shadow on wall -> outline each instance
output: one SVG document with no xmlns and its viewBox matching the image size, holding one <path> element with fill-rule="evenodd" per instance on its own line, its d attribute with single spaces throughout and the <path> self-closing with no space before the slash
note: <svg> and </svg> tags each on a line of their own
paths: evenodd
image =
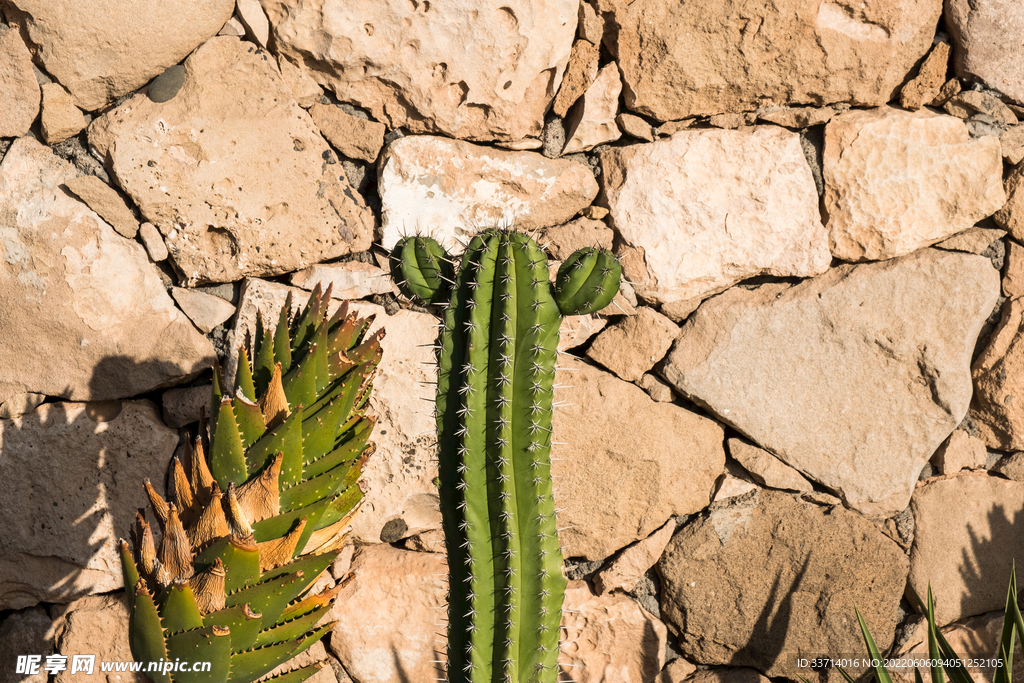
<svg viewBox="0 0 1024 683">
<path fill-rule="evenodd" d="M 989 611 L 1002 610 L 1005 604 L 1007 588 L 1016 557 L 1018 574 L 1024 562 L 1024 511 L 1017 511 L 1011 519 L 1003 505 L 995 505 L 988 513 L 988 534 L 980 534 L 970 525 L 967 530 L 970 540 L 970 547 L 961 551 L 960 575 L 964 589 L 961 599 L 961 615 L 978 615 Z M 1019 591 L 1018 603 L 1024 604 L 1024 592 Z"/>
<path fill-rule="evenodd" d="M 730 664 L 737 666 L 769 667 L 777 663 L 782 655 L 793 617 L 793 597 L 799 590 L 810 565 L 810 556 L 806 556 L 800 569 L 785 588 L 780 587 L 782 579 L 781 570 L 776 576 L 763 607 L 755 623 L 747 644 L 733 654 Z"/>
</svg>

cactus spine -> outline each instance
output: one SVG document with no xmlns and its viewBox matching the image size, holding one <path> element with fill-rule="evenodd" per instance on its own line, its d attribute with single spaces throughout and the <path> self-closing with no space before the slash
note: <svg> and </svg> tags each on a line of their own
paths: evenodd
<svg viewBox="0 0 1024 683">
<path fill-rule="evenodd" d="M 439 301 L 449 294 L 441 337 L 436 412 L 438 435 L 440 497 L 449 568 L 449 613 L 447 675 L 451 682 L 521 683 L 557 680 L 561 608 L 566 584 L 557 534 L 550 470 L 554 380 L 559 328 L 564 315 L 589 312 L 606 306 L 617 291 L 621 268 L 610 254 L 594 249 L 580 250 L 564 263 L 553 288 L 545 255 L 530 237 L 513 231 L 486 230 L 475 237 L 466 250 L 454 283 L 441 276 L 449 259 L 432 238 L 403 238 L 392 252 L 392 274 L 404 292 L 427 301 Z"/>
</svg>

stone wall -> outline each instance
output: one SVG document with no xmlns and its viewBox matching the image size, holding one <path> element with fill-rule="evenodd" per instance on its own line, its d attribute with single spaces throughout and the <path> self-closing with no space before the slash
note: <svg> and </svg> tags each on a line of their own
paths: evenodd
<svg viewBox="0 0 1024 683">
<path fill-rule="evenodd" d="M 316 683 L 434 681 L 445 562 L 438 507 L 430 380 L 435 316 L 401 297 L 385 272 L 387 251 L 405 234 L 430 234 L 455 251 L 475 231 L 498 223 L 533 232 L 556 264 L 580 245 L 613 248 L 628 280 L 604 314 L 569 318 L 562 331 L 554 477 L 569 588 L 563 622 L 563 680 L 591 683 L 764 682 L 764 677 L 836 679 L 835 673 L 797 670 L 797 656 L 864 654 L 854 609 L 859 607 L 883 652 L 924 652 L 921 617 L 905 594 L 935 592 L 938 620 L 965 655 L 992 655 L 1011 564 L 1024 561 L 1024 238 L 1024 94 L 1024 5 L 996 0 L 782 0 L 772 3 L 593 0 L 199 0 L 78 3 L 64 0 L 0 0 L 0 683 L 25 680 L 13 668 L 17 654 L 86 653 L 127 660 L 126 620 L 115 543 L 145 500 L 140 482 L 150 476 L 159 490 L 172 454 L 197 425 L 215 358 L 232 374 L 235 350 L 252 332 L 257 309 L 274 318 L 288 295 L 326 284 L 389 330 L 372 403 L 378 449 L 366 473 L 367 496 L 347 547 L 320 586 L 354 574 L 331 615 L 340 622 L 310 656 L 330 659 Z"/>
</svg>

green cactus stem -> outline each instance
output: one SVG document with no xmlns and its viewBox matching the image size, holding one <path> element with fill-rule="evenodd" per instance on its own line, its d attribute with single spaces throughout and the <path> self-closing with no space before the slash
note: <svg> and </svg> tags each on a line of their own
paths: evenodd
<svg viewBox="0 0 1024 683">
<path fill-rule="evenodd" d="M 430 276 L 436 266 L 414 255 L 426 253 L 439 261 L 446 258 L 433 241 L 417 237 L 400 240 L 392 257 L 392 276 L 405 282 L 428 283 L 425 301 L 447 301 L 441 337 L 436 414 L 438 434 L 440 496 L 449 567 L 449 613 L 447 673 L 449 682 L 521 683 L 557 681 L 561 609 L 566 585 L 557 533 L 550 470 L 554 382 L 559 328 L 564 315 L 594 310 L 608 303 L 617 290 L 621 269 L 613 257 L 596 249 L 577 252 L 563 266 L 556 286 L 551 285 L 546 256 L 531 238 L 518 232 L 494 229 L 482 232 L 469 243 L 453 286 Z"/>
</svg>

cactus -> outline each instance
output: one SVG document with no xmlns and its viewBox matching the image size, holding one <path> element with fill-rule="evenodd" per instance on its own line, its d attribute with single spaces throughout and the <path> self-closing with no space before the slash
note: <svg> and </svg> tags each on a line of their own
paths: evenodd
<svg viewBox="0 0 1024 683">
<path fill-rule="evenodd" d="M 581 249 L 564 262 L 552 287 L 545 255 L 530 237 L 513 231 L 493 229 L 478 234 L 467 247 L 457 277 L 450 279 L 449 259 L 435 240 L 423 237 L 403 238 L 392 251 L 392 275 L 403 292 L 431 303 L 447 300 L 441 337 L 436 410 L 438 437 L 440 496 L 449 570 L 447 673 L 449 682 L 526 682 L 557 681 L 561 608 L 566 585 L 556 527 L 550 465 L 555 364 L 559 330 L 563 315 L 589 313 L 607 305 L 618 290 L 621 266 L 606 250 Z"/>
<path fill-rule="evenodd" d="M 266 329 L 258 315 L 252 363 L 244 347 L 240 349 L 234 393 L 225 396 L 220 370 L 215 367 L 208 439 L 202 432 L 188 450 L 186 462 L 172 461 L 171 502 L 166 502 L 148 482 L 144 485 L 163 536 L 158 546 L 151 526 L 141 514 L 136 517 L 134 557 L 122 540 L 121 556 L 130 612 L 129 629 L 132 654 L 155 683 L 245 683 L 258 679 L 318 641 L 334 624 L 317 625 L 343 585 L 298 600 L 331 563 L 363 496 L 357 481 L 373 447 L 368 441 L 374 422 L 365 413 L 373 373 L 380 360 L 383 330 L 366 337 L 371 320 L 348 315 L 346 302 L 331 318 L 326 313 L 331 294 L 316 288 L 303 311 L 290 321 L 290 294 L 275 330 Z M 281 683 L 299 683 L 323 667 L 322 661 L 274 678 Z M 195 672 L 172 666 L 176 662 L 210 662 L 210 671 Z M 148 662 L 168 662 L 159 671 L 147 671 Z"/>
</svg>

